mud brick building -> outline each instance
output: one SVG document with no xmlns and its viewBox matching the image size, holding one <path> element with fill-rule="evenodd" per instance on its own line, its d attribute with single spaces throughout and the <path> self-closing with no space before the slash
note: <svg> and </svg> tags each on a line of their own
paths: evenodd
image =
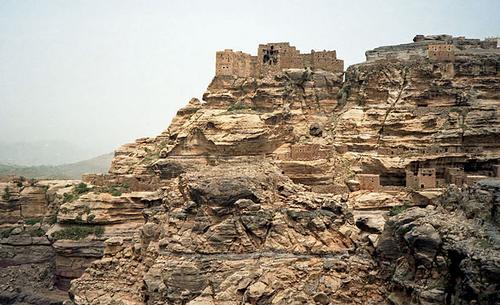
<svg viewBox="0 0 500 305">
<path fill-rule="evenodd" d="M 249 77 L 259 78 L 280 73 L 283 69 L 304 68 L 311 68 L 313 71 L 319 69 L 331 72 L 338 72 L 342 73 L 344 69 L 344 61 L 337 59 L 335 50 L 329 51 L 316 51 L 312 50 L 311 53 L 303 54 L 293 46 L 286 42 L 276 43 L 260 44 L 256 56 L 241 52 L 228 49 L 216 52 L 216 76 L 226 76 Z"/>
</svg>

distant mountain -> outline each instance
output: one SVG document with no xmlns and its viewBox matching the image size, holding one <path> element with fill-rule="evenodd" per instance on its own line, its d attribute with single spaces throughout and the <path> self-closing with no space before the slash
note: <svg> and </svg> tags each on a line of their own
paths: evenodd
<svg viewBox="0 0 500 305">
<path fill-rule="evenodd" d="M 45 141 L 25 142 L 0 142 L 0 164 L 9 164 L 25 166 L 52 165 L 56 165 L 72 163 L 88 159 L 96 155 L 96 153 L 88 149 L 80 147 L 76 144 L 65 141 L 53 140 L 49 140 Z"/>
<path fill-rule="evenodd" d="M 107 173 L 113 157 L 113 153 L 110 153 L 87 160 L 74 163 L 52 166 L 48 166 L 44 165 L 40 166 L 24 166 L 0 164 L 0 177 L 9 175 L 22 176 L 29 178 L 54 179 L 80 179 L 82 174 L 87 173 Z"/>
</svg>

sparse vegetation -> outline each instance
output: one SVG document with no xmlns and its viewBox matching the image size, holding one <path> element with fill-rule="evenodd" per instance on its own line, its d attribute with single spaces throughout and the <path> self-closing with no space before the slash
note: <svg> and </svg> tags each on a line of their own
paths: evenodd
<svg viewBox="0 0 500 305">
<path fill-rule="evenodd" d="M 61 207 L 59 211 L 64 214 L 65 214 L 69 213 L 69 209 L 65 207 L 62 208 Z"/>
<path fill-rule="evenodd" d="M 413 227 L 409 225 L 404 225 L 406 226 L 403 226 L 398 230 L 400 234 L 401 235 L 403 236 L 409 232 L 413 229 Z"/>
<path fill-rule="evenodd" d="M 77 199 L 79 196 L 78 194 L 70 193 L 65 193 L 63 196 L 63 203 L 70 202 L 71 202 Z"/>
<path fill-rule="evenodd" d="M 146 153 L 147 153 L 141 161 L 141 163 L 150 163 L 158 159 L 160 154 L 159 151 L 153 151 L 149 149 L 145 149 Z"/>
<path fill-rule="evenodd" d="M 8 229 L 4 229 L 0 230 L 0 238 L 8 238 L 10 235 L 11 230 L 9 227 Z"/>
<path fill-rule="evenodd" d="M 83 182 L 82 182 L 75 186 L 74 191 L 77 194 L 81 194 L 89 192 L 91 189 Z"/>
<path fill-rule="evenodd" d="M 33 225 L 40 222 L 38 219 L 26 219 L 25 222 L 25 224 L 29 225 Z"/>
<path fill-rule="evenodd" d="M 29 234 L 33 237 L 41 237 L 45 235 L 45 231 L 43 229 L 39 228 L 38 229 L 30 231 Z"/>
<path fill-rule="evenodd" d="M 80 240 L 90 235 L 101 236 L 104 232 L 104 227 L 100 226 L 85 226 L 81 225 L 79 226 L 74 226 L 68 227 L 54 233 L 52 236 L 55 240 L 67 239 L 72 240 Z"/>
<path fill-rule="evenodd" d="M 129 188 L 130 187 L 126 184 L 117 184 L 102 188 L 100 191 L 102 192 L 111 194 L 113 196 L 121 196 L 123 192 L 126 192 Z"/>
<path fill-rule="evenodd" d="M 11 195 L 10 190 L 8 186 L 7 185 L 4 189 L 4 193 L 2 195 L 2 199 L 5 201 L 9 201 L 11 197 Z"/>
<path fill-rule="evenodd" d="M 226 110 L 230 112 L 234 112 L 236 111 L 250 109 L 254 110 L 254 107 L 252 107 L 243 103 L 239 102 L 237 102 L 233 104 Z"/>
<path fill-rule="evenodd" d="M 81 182 L 72 189 L 74 190 L 70 193 L 65 193 L 63 196 L 63 203 L 70 202 L 71 202 L 79 198 L 80 195 L 88 192 L 92 190 L 92 188 L 89 188 L 85 183 Z"/>
<path fill-rule="evenodd" d="M 112 186 L 111 186 L 108 191 L 108 193 L 109 193 L 113 196 L 120 196 L 122 195 L 122 191 L 116 187 Z"/>
<path fill-rule="evenodd" d="M 408 202 L 404 202 L 404 204 L 400 206 L 396 206 L 392 207 L 389 213 L 390 216 L 394 216 L 399 214 L 403 212 L 410 207 L 409 203 Z"/>
</svg>

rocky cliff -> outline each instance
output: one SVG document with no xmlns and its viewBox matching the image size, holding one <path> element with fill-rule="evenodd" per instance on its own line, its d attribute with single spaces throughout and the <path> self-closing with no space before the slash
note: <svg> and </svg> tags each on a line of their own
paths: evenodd
<svg viewBox="0 0 500 305">
<path fill-rule="evenodd" d="M 349 67 L 345 74 L 306 69 L 289 69 L 260 79 L 225 76 L 214 77 L 201 101 L 193 98 L 177 115 L 167 130 L 156 137 L 140 139 L 117 150 L 108 174 L 84 176 L 81 181 L 9 181 L 0 186 L 5 191 L 1 204 L 2 233 L 0 265 L 9 280 L 1 287 L 0 298 L 8 304 L 40 304 L 32 298 L 45 298 L 58 289 L 69 290 L 68 304 L 458 304 L 495 304 L 499 299 L 495 279 L 498 275 L 498 190 L 494 181 L 471 189 L 467 186 L 487 176 L 498 176 L 500 123 L 498 117 L 500 52 L 483 42 L 445 37 L 420 37 L 410 44 L 367 51 L 367 62 Z M 437 43 L 456 46 L 453 61 L 441 61 L 426 56 L 429 44 Z M 34 268 L 44 275 L 16 283 L 15 273 Z M 420 173 L 421 169 L 433 169 L 430 178 Z M 461 174 L 453 176 L 449 170 L 459 168 Z"/>
<path fill-rule="evenodd" d="M 415 304 L 498 304 L 500 297 L 500 245 L 499 230 L 500 180 L 482 180 L 477 186 L 460 190 L 454 186 L 450 187 L 440 199 L 437 206 L 430 205 L 425 208 L 412 208 L 388 221 L 377 248 L 383 274 L 392 285 L 392 292 L 389 296 L 389 300 L 398 305 Z"/>
</svg>

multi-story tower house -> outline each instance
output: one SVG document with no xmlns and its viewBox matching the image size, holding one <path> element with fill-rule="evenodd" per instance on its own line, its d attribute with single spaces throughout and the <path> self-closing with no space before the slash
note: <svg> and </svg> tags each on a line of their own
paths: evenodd
<svg viewBox="0 0 500 305">
<path fill-rule="evenodd" d="M 344 69 L 344 61 L 336 58 L 336 51 L 322 51 L 316 52 L 313 50 L 307 54 L 302 54 L 293 46 L 286 42 L 281 43 L 276 43 L 260 44 L 258 48 L 257 56 L 253 56 L 239 51 L 238 52 L 228 49 L 216 52 L 216 76 L 230 75 L 240 77 L 253 77 L 258 78 L 276 74 L 280 72 L 284 69 L 301 68 L 310 68 L 313 70 L 319 69 L 332 72 L 338 72 L 342 73 Z"/>
</svg>

